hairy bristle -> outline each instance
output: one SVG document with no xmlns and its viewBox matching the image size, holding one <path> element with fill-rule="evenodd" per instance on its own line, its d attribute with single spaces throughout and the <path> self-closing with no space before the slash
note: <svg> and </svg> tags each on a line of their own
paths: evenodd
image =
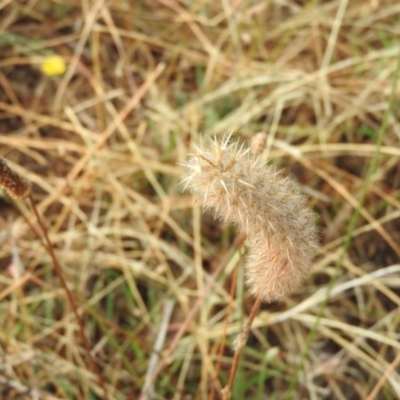
<svg viewBox="0 0 400 400">
<path fill-rule="evenodd" d="M 10 196 L 18 199 L 22 199 L 29 195 L 30 189 L 30 182 L 14 171 L 8 166 L 4 159 L 0 157 L 0 185 L 5 191 Z"/>
<path fill-rule="evenodd" d="M 315 221 L 315 215 L 307 204 L 307 199 L 297 191 L 295 182 L 276 170 L 248 149 L 237 143 L 229 144 L 230 136 L 223 138 L 221 143 L 214 139 L 205 146 L 194 146 L 196 153 L 184 164 L 187 170 L 186 185 L 203 203 L 205 209 L 212 209 L 216 217 L 227 223 L 234 223 L 240 231 L 247 235 L 249 250 L 245 267 L 247 280 L 253 294 L 267 301 L 276 300 L 291 293 L 301 285 L 311 266 L 312 259 L 318 246 L 318 237 Z"/>
</svg>

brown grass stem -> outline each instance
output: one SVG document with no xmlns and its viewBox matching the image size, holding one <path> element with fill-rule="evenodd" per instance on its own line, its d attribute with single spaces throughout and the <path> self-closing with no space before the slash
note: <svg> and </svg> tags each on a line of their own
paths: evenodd
<svg viewBox="0 0 400 400">
<path fill-rule="evenodd" d="M 239 365 L 240 357 L 242 350 L 246 344 L 248 339 L 252 323 L 262 303 L 262 299 L 258 297 L 255 301 L 248 317 L 244 326 L 243 330 L 237 338 L 234 345 L 235 347 L 235 352 L 230 373 L 228 384 L 222 389 L 221 393 L 223 400 L 228 400 L 231 398 L 231 394 L 235 378 L 237 371 Z"/>
<path fill-rule="evenodd" d="M 109 397 L 106 385 L 98 367 L 92 354 L 90 345 L 85 333 L 84 324 L 81 316 L 78 311 L 78 307 L 75 299 L 67 284 L 61 267 L 56 256 L 52 243 L 49 238 L 47 230 L 39 214 L 31 194 L 29 196 L 29 201 L 32 209 L 35 215 L 44 237 L 45 242 L 45 246 L 52 260 L 53 266 L 56 273 L 66 294 L 78 324 L 79 329 L 79 333 L 89 359 L 92 370 L 97 377 L 99 386 L 101 387 L 103 391 L 104 399 L 109 399 Z"/>
<path fill-rule="evenodd" d="M 231 300 L 228 305 L 226 312 L 226 316 L 223 327 L 223 331 L 217 354 L 217 362 L 215 368 L 215 373 L 213 379 L 213 383 L 211 387 L 209 399 L 212 400 L 214 399 L 215 392 L 218 380 L 218 376 L 221 366 L 224 349 L 226 345 L 226 340 L 230 317 L 231 312 L 233 309 L 234 300 L 233 302 L 235 290 L 237 286 L 237 280 L 238 270 L 237 265 L 233 272 L 230 292 L 230 296 Z"/>
</svg>

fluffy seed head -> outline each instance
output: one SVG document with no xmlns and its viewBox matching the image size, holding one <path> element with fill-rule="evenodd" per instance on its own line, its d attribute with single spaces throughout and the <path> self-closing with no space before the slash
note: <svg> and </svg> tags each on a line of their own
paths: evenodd
<svg viewBox="0 0 400 400">
<path fill-rule="evenodd" d="M 0 157 L 0 185 L 10 196 L 18 199 L 22 199 L 29 195 L 30 189 L 30 185 L 29 181 L 24 178 L 10 168 L 5 161 L 5 160 Z"/>
<path fill-rule="evenodd" d="M 245 267 L 247 281 L 253 294 L 267 301 L 276 300 L 291 293 L 301 285 L 311 266 L 312 259 L 318 246 L 318 236 L 315 224 L 315 215 L 307 204 L 307 199 L 297 191 L 295 182 L 276 170 L 244 146 L 237 143 L 230 144 L 230 135 L 219 142 L 215 139 L 210 141 L 204 146 L 194 146 L 195 152 L 184 165 L 187 171 L 184 181 L 186 185 L 203 204 L 205 209 L 211 209 L 217 217 L 225 223 L 234 223 L 238 229 L 247 235 L 249 250 Z"/>
</svg>

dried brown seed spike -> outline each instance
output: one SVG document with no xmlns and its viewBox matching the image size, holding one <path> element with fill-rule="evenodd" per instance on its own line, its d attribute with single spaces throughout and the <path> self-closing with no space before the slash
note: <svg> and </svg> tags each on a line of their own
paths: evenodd
<svg viewBox="0 0 400 400">
<path fill-rule="evenodd" d="M 18 199 L 22 199 L 28 196 L 30 192 L 30 182 L 14 171 L 9 167 L 4 159 L 0 157 L 0 185 L 5 191 L 10 196 Z"/>
</svg>

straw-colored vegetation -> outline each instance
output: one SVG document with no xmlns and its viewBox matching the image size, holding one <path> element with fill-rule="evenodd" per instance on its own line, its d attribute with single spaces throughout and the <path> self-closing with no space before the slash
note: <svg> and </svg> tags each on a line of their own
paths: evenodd
<svg viewBox="0 0 400 400">
<path fill-rule="evenodd" d="M 183 178 L 182 163 L 190 152 L 190 142 L 199 143 L 201 136 L 223 137 L 233 131 L 232 140 L 250 143 L 257 131 L 268 133 L 264 156 L 298 182 L 318 216 L 321 246 L 304 284 L 292 297 L 261 305 L 253 321 L 247 345 L 243 348 L 232 390 L 232 399 L 392 399 L 400 397 L 400 143 L 398 70 L 400 47 L 400 3 L 396 0 L 343 0 L 321 1 L 270 0 L 127 1 L 84 0 L 0 1 L 0 154 L 12 170 L 31 183 L 29 198 L 15 199 L 0 191 L 0 399 L 220 399 L 234 363 L 232 345 L 244 326 L 255 300 L 244 283 L 245 236 L 215 220 L 179 183 Z"/>
</svg>

